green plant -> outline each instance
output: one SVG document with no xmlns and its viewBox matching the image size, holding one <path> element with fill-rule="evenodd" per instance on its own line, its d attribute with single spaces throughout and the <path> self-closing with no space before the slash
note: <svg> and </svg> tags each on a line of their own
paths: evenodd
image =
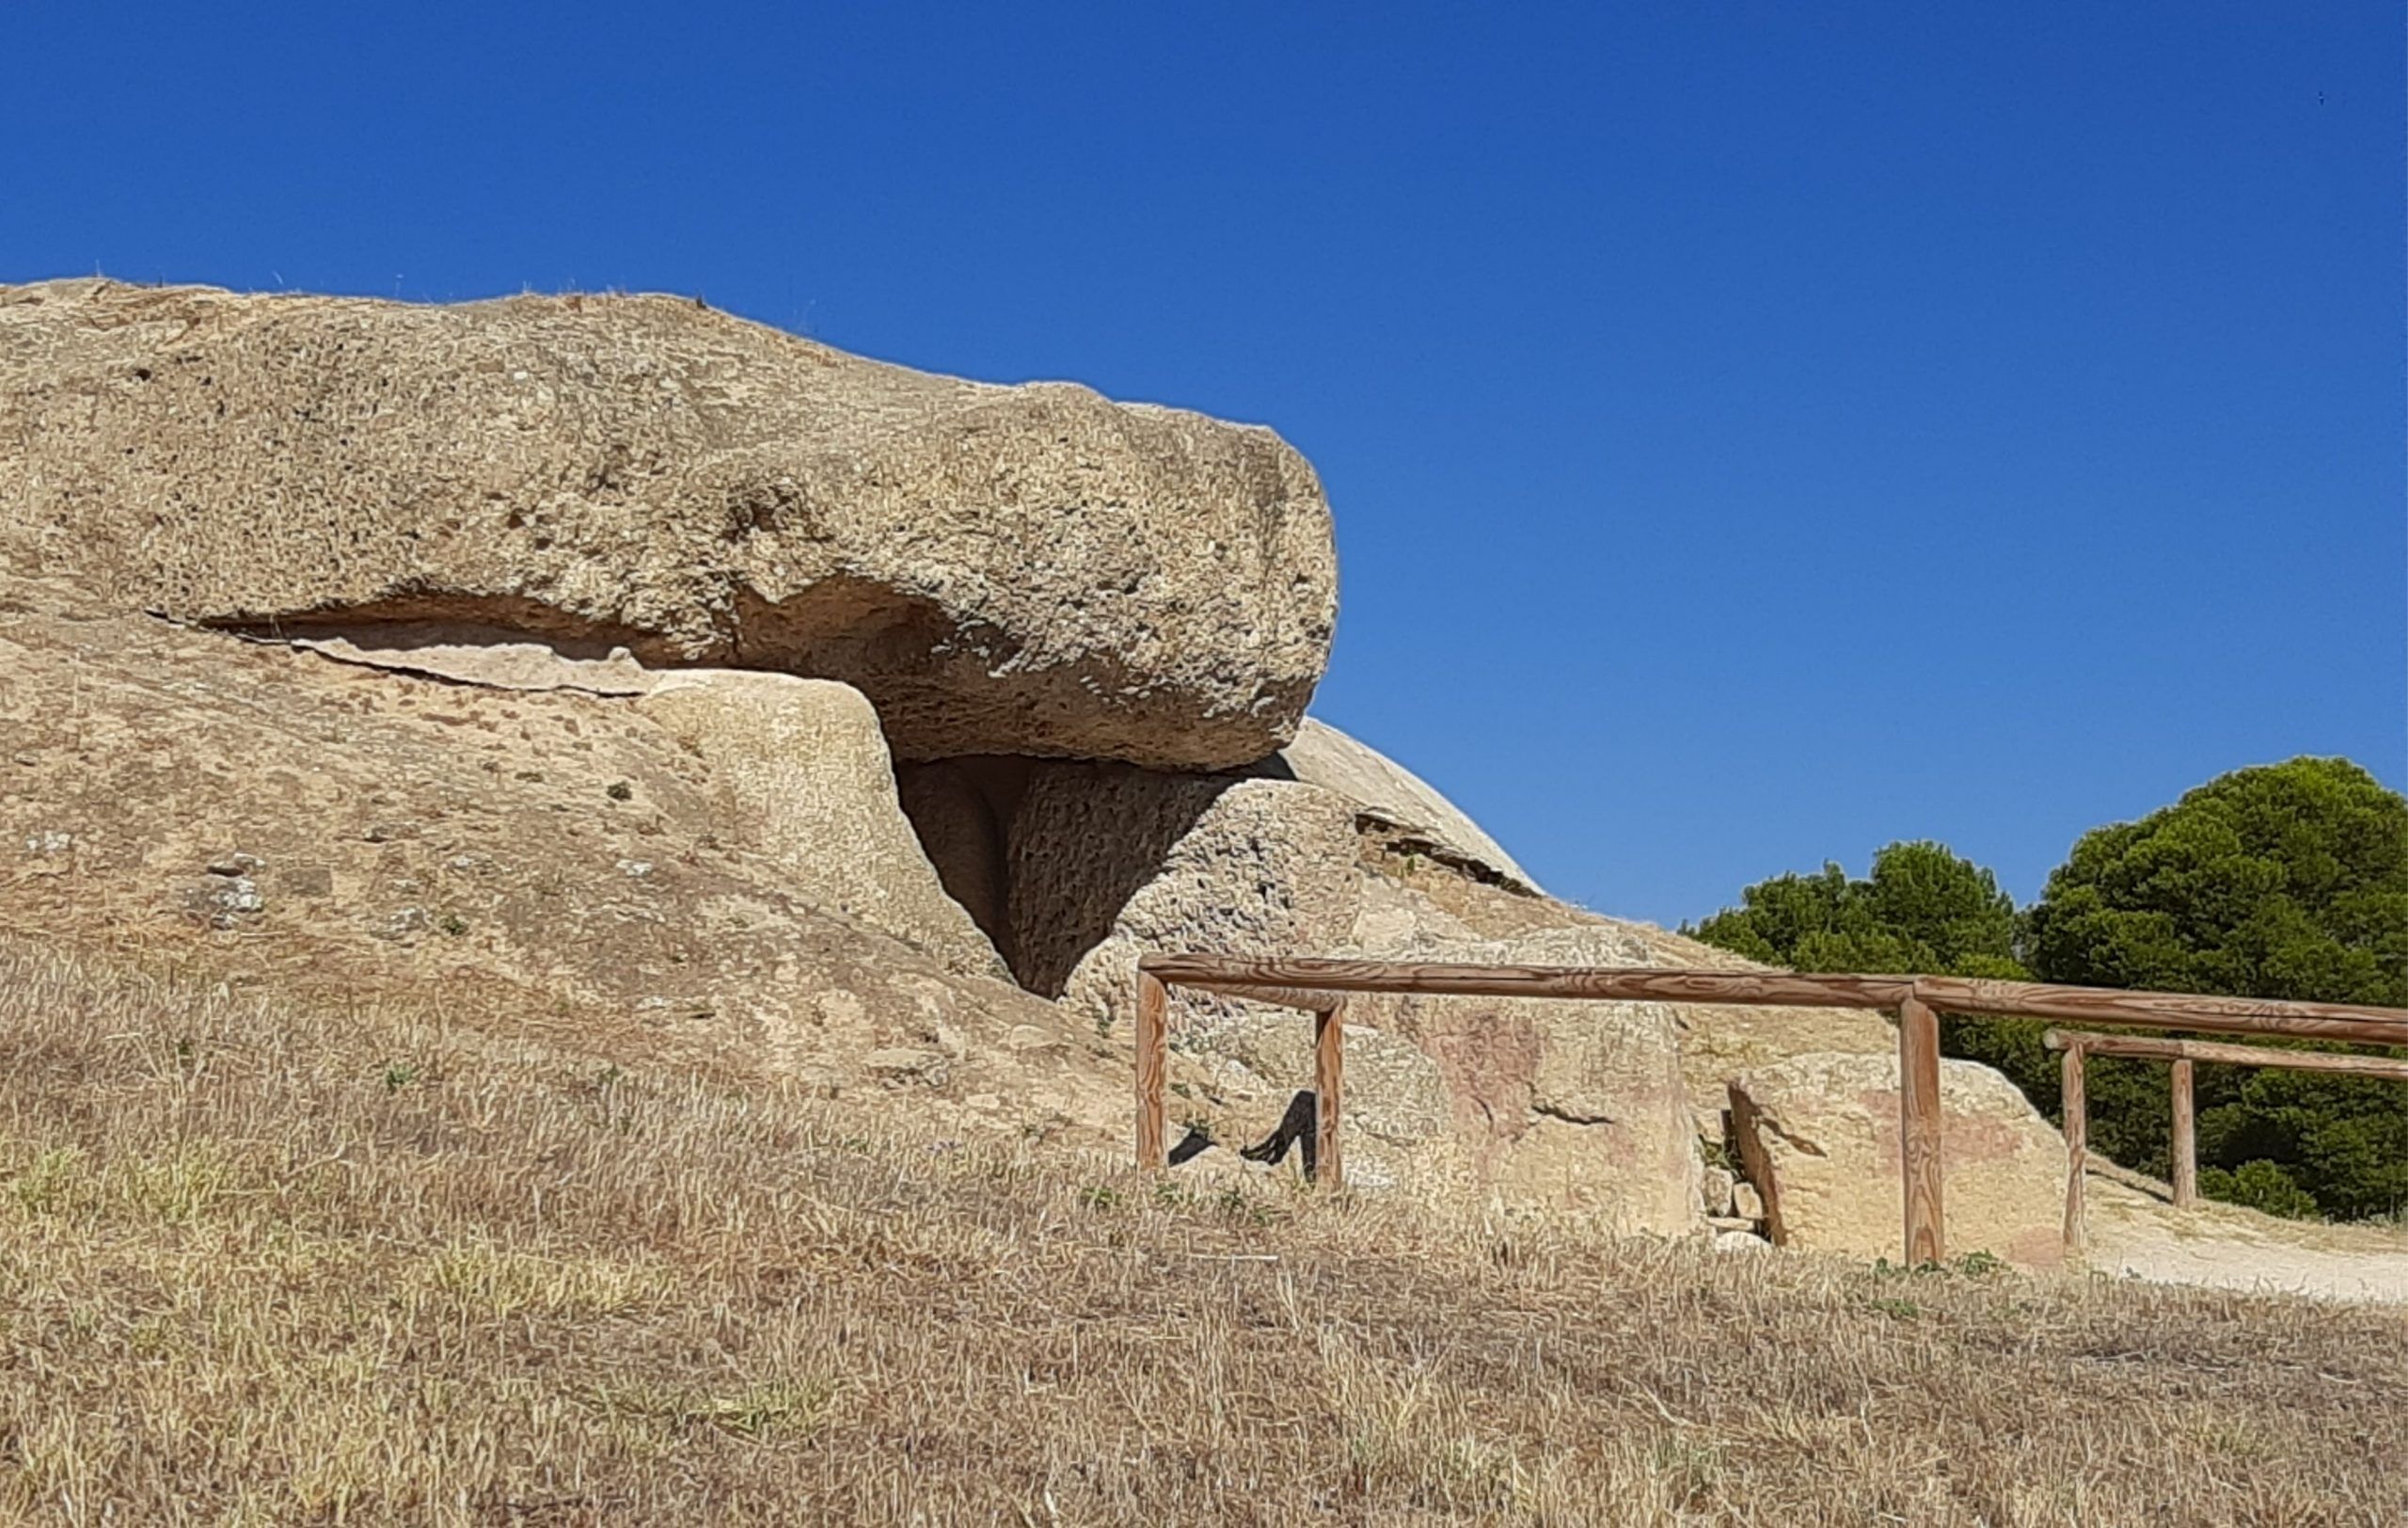
<svg viewBox="0 0 2408 1528">
<path fill-rule="evenodd" d="M 447 913 L 437 921 L 437 928 L 448 936 L 457 937 L 465 934 L 467 931 L 468 926 L 466 920 L 456 913 Z"/>
<path fill-rule="evenodd" d="M 2224 774 L 2141 820 L 2104 826 L 2082 837 L 2030 912 L 2027 945 L 2044 979 L 2080 984 L 2408 1006 L 2408 802 L 2348 759 L 2304 757 Z M 2377 1079 L 2203 1065 L 2195 1074 L 2202 1190 L 2275 1213 L 2359 1218 L 2408 1205 L 2408 1088 Z M 2093 1061 L 2088 1079 L 2093 1143 L 2117 1160 L 2162 1174 L 2167 1170 L 2168 1068 L 2157 1063 Z M 2054 1072 L 2033 1042 L 2030 1068 Z"/>
<path fill-rule="evenodd" d="M 401 1063 L 389 1063 L 385 1068 L 382 1074 L 383 1087 L 388 1094 L 395 1093 L 418 1079 L 420 1073 L 417 1067 Z"/>
<path fill-rule="evenodd" d="M 2319 1217 L 2318 1202 L 2281 1167 L 2271 1161 L 2260 1159 L 2248 1161 L 2230 1170 L 2214 1166 L 2200 1169 L 2199 1187 L 2209 1197 L 2250 1207 L 2286 1218 L 2311 1219 Z"/>
<path fill-rule="evenodd" d="M 2017 959 L 2018 918 L 2011 899 L 1998 887 L 1994 875 L 1933 841 L 1900 841 L 1877 851 L 1867 878 L 1852 879 L 1834 862 L 1814 875 L 1783 874 L 1744 888 L 1740 903 L 1682 931 L 1751 958 L 1803 971 L 1917 972 L 2004 977 L 2025 975 Z"/>
</svg>

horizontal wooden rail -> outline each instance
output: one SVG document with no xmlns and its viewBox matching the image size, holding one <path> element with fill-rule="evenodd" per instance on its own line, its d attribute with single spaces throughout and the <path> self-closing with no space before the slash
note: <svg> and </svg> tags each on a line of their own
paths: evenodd
<svg viewBox="0 0 2408 1528">
<path fill-rule="evenodd" d="M 2151 1027 L 2282 1036 L 2286 1038 L 2408 1045 L 2408 1011 L 2360 1005 L 2257 999 L 2093 988 L 2014 981 L 1920 976 L 1911 979 L 1915 996 L 1936 1009 L 1956 1014 L 2057 1019 Z"/>
<path fill-rule="evenodd" d="M 2177 1061 L 2208 1062 L 2300 1071 L 2355 1074 L 2408 1081 L 2408 1059 L 2337 1053 L 2295 1051 L 2168 1038 L 2050 1030 L 2043 1035 L 2045 1046 L 2055 1051 L 2078 1048 L 2090 1055 Z"/>
<path fill-rule="evenodd" d="M 1848 1008 L 1894 1008 L 1910 995 L 1912 979 L 1904 977 L 1712 971 L 1637 967 L 1579 967 L 1395 962 L 1322 958 L 1242 958 L 1204 955 L 1149 955 L 1140 958 L 1140 970 L 1167 984 L 1318 1010 L 1330 1006 L 1329 999 L 1312 995 L 1370 993 L 1624 1001 L 1639 1000 Z"/>
<path fill-rule="evenodd" d="M 2187 1210 L 2198 1202 L 2194 1066 L 2199 1062 L 2357 1075 L 2408 1082 L 2408 1059 L 2326 1052 L 2304 1052 L 2170 1038 L 2049 1029 L 2042 1036 L 2045 1047 L 2063 1051 L 2064 1129 L 2070 1161 L 2065 1238 L 2068 1250 L 2079 1250 L 2083 1239 L 2084 1135 L 2083 1074 L 2086 1057 L 2096 1055 L 2170 1062 L 2171 1149 L 2173 1203 Z"/>
<path fill-rule="evenodd" d="M 1943 977 L 1402 962 L 1317 957 L 1236 957 L 1203 954 L 1151 954 L 1137 961 L 1137 1156 L 1143 1168 L 1163 1169 L 1167 993 L 1174 986 L 1316 1012 L 1316 1119 L 1326 1183 L 1342 1181 L 1339 1130 L 1343 1023 L 1338 1014 L 1345 995 L 1370 994 L 1877 1009 L 1899 1018 L 1901 1174 L 1905 1250 L 1910 1265 L 1943 1255 L 1938 1013 L 2089 1021 L 2140 1027 L 2408 1045 L 2408 1011 L 2357 1005 L 2264 1000 Z M 2177 1138 L 2188 1139 L 2187 1085 L 2192 1060 L 2210 1059 L 2388 1075 L 2407 1074 L 2325 1062 L 2375 1060 L 2177 1041 L 2158 1043 L 2178 1064 Z M 2067 1041 L 2067 1092 L 2080 1110 L 2082 1053 L 2146 1054 L 2113 1050 L 2126 1036 L 2060 1036 Z M 2073 1152 L 2067 1234 L 2069 1244 L 2080 1237 L 2082 1123 L 2067 1119 Z"/>
</svg>

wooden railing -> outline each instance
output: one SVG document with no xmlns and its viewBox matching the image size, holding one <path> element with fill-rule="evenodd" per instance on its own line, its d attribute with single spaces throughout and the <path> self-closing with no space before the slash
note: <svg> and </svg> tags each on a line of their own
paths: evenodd
<svg viewBox="0 0 2408 1528">
<path fill-rule="evenodd" d="M 2276 1001 L 1941 977 L 1413 963 L 1309 957 L 1251 958 L 1194 954 L 1142 956 L 1136 974 L 1136 1157 L 1141 1167 L 1153 1171 L 1165 1167 L 1164 1111 L 1168 993 L 1175 987 L 1299 1009 L 1316 1015 L 1315 1091 L 1320 1181 L 1342 1184 L 1343 1010 L 1348 995 L 1379 994 L 1878 1009 L 1897 1018 L 1900 1063 L 1900 1133 L 1904 1255 L 1910 1266 L 1944 1257 L 1938 1013 L 2074 1020 L 2137 1027 L 2408 1045 L 2408 1011 L 2357 1005 Z M 2246 1055 L 2296 1059 L 2301 1053 L 2251 1051 Z"/>
<path fill-rule="evenodd" d="M 2068 1160 L 2063 1242 L 2069 1252 L 2083 1251 L 2087 1246 L 2084 1185 L 2087 1143 L 2085 1059 L 2094 1055 L 2171 1062 L 2171 1116 L 2172 1197 L 2175 1207 L 2186 1209 L 2197 1204 L 2194 1065 L 2199 1061 L 2278 1069 L 2351 1074 L 2408 1081 L 2408 1060 L 2351 1054 L 2289 1051 L 2188 1040 L 2050 1029 L 2043 1037 L 2046 1047 L 2062 1052 L 2063 1127 Z"/>
</svg>

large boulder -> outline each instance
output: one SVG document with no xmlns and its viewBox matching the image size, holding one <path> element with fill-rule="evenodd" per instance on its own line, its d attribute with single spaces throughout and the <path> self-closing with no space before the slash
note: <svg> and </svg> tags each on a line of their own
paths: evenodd
<svg viewBox="0 0 2408 1528">
<path fill-rule="evenodd" d="M 1741 1074 L 1730 1083 L 1734 1132 L 1746 1173 L 1762 1194 L 1770 1235 L 1776 1244 L 1868 1257 L 1899 1255 L 1902 1233 L 1898 1065 L 1895 1056 L 1816 1053 Z M 2061 1139 L 2005 1076 L 1975 1062 L 1951 1059 L 1941 1062 L 1943 1199 L 1948 1245 L 1956 1253 L 1984 1250 L 2028 1268 L 2053 1268 L 2061 1264 L 2065 1155 Z"/>
<path fill-rule="evenodd" d="M 76 586 L 122 612 L 148 608 L 197 622 L 377 644 L 389 628 L 434 645 L 534 636 L 594 656 L 619 645 L 646 663 L 754 667 L 846 681 L 871 697 L 899 756 L 1019 752 L 1212 770 L 1255 762 L 1288 740 L 1324 666 L 1335 618 L 1334 555 L 1327 507 L 1312 470 L 1271 431 L 1154 406 L 1117 405 L 1075 385 L 982 385 L 870 361 L 671 296 L 528 296 L 453 307 L 145 287 L 87 279 L 0 289 L 0 565 Z"/>
<path fill-rule="evenodd" d="M 1415 849 L 1415 839 L 1374 829 L 1364 835 L 1364 863 L 1396 892 L 1367 900 L 1362 947 L 1396 958 L 1437 960 L 1446 947 L 1474 939 L 1514 940 L 1567 930 L 1586 931 L 1587 947 L 1574 963 L 1745 972 L 1768 969 L 1754 962 L 1646 923 L 1611 918 L 1491 879 L 1471 875 Z M 1894 1027 L 1875 1011 L 1761 1005 L 1676 1003 L 1670 1005 L 1679 1035 L 1683 1075 L 1698 1134 L 1713 1142 L 1724 1140 L 1729 1078 L 1742 1072 L 1813 1052 L 1846 1052 L 1877 1056 L 1894 1051 Z"/>
<path fill-rule="evenodd" d="M 1356 997 L 1348 1011 L 1410 1041 L 1434 1058 L 1453 1104 L 1454 1127 L 1470 1148 L 1477 1178 L 1504 1199 L 1582 1212 L 1627 1230 L 1678 1235 L 1702 1222 L 1702 1161 L 1683 1074 L 1681 1031 L 1673 1008 L 1658 1003 L 1414 995 Z M 1601 922 L 1534 930 L 1503 939 L 1483 939 L 1374 872 L 1359 905 L 1355 950 L 1376 958 L 1503 964 L 1622 965 L 1645 963 L 1628 931 Z"/>
<path fill-rule="evenodd" d="M 763 673 L 703 670 L 667 675 L 634 705 L 706 765 L 725 843 L 768 855 L 791 894 L 915 945 L 955 972 L 1009 979 L 1005 964 L 965 908 L 947 895 L 897 801 L 895 779 L 877 715 L 860 692 L 842 683 Z"/>
</svg>

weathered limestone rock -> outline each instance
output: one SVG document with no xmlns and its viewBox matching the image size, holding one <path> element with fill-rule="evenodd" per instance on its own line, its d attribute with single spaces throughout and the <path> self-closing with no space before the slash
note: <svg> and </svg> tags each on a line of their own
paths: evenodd
<svg viewBox="0 0 2408 1528">
<path fill-rule="evenodd" d="M 1495 839 L 1427 782 L 1370 746 L 1316 719 L 1307 717 L 1292 740 L 1263 767 L 1265 772 L 1285 776 L 1335 792 L 1354 803 L 1364 816 L 1399 832 L 1401 842 L 1422 844 L 1422 852 L 1475 878 L 1494 879 L 1523 891 L 1536 891 L 1535 883 Z"/>
<path fill-rule="evenodd" d="M 1451 1101 L 1439 1065 L 1410 1040 L 1368 1025 L 1347 1024 L 1344 1036 L 1346 1130 L 1402 1144 L 1433 1139 L 1445 1134 L 1452 1122 Z M 1219 1018 L 1198 1041 L 1196 1048 L 1240 1064 L 1276 1090 L 1311 1089 L 1314 1079 L 1313 1020 L 1293 1011 L 1261 1010 Z"/>
<path fill-rule="evenodd" d="M 1007 977 L 1000 957 L 962 906 L 946 894 L 896 800 L 895 776 L 876 713 L 860 692 L 842 683 L 742 671 L 688 671 L 666 676 L 634 705 L 705 762 L 722 804 L 721 837 L 732 846 L 752 849 L 774 859 L 793 895 L 913 944 L 963 975 Z"/>
<path fill-rule="evenodd" d="M 537 637 L 597 660 L 621 645 L 641 661 L 763 668 L 846 681 L 871 696 L 899 756 L 1010 753 L 1121 758 L 1163 767 L 1224 768 L 1253 763 L 1289 740 L 1325 663 L 1335 615 L 1334 555 L 1327 506 L 1310 468 L 1272 432 L 1155 406 L 1117 405 L 1069 384 L 985 385 L 879 364 L 668 296 L 524 296 L 452 307 L 149 287 L 84 279 L 0 289 L 0 562 L 126 611 L 370 644 L 397 623 L 432 646 Z"/>
<path fill-rule="evenodd" d="M 1749 1178 L 1762 1192 L 1770 1237 L 1777 1244 L 1868 1257 L 1899 1255 L 1901 1218 L 1897 1061 L 1893 1056 L 1808 1054 L 1739 1075 L 1730 1083 L 1734 1131 Z M 2004 1075 L 1974 1062 L 1949 1059 L 1941 1067 L 1945 1216 L 1951 1252 L 1985 1250 L 2028 1268 L 2051 1268 L 2060 1265 L 2065 1159 L 2061 1140 Z"/>
<path fill-rule="evenodd" d="M 1357 940 L 1365 952 L 1402 959 L 1443 959 L 1437 951 L 1466 939 L 1514 939 L 1552 931 L 1585 930 L 1584 947 L 1565 963 L 1737 971 L 1765 969 L 1756 963 L 1651 925 L 1613 919 L 1544 897 L 1472 878 L 1427 856 L 1400 852 L 1382 834 L 1364 836 L 1365 862 L 1392 891 L 1369 890 Z M 1697 1133 L 1712 1141 L 1722 1141 L 1729 1077 L 1807 1052 L 1886 1053 L 1895 1048 L 1894 1030 L 1882 1014 L 1869 1011 L 1782 1007 L 1673 1004 L 1686 1081 Z"/>
<path fill-rule="evenodd" d="M 1010 829 L 1010 924 L 1016 971 L 1024 986 L 1113 1023 L 1129 1012 L 1134 960 L 1145 951 L 1178 950 L 1269 954 L 1339 947 L 1350 937 L 1359 891 L 1353 808 L 1344 799 L 1309 786 L 1277 780 L 1164 775 L 1111 765 L 1049 765 L 1033 775 Z"/>
<path fill-rule="evenodd" d="M 1409 996 L 1356 999 L 1349 1010 L 1411 1039 L 1435 1058 L 1455 1104 L 1456 1131 L 1471 1142 L 1475 1175 L 1507 1199 L 1583 1211 L 1631 1231 L 1678 1235 L 1701 1224 L 1703 1173 L 1682 1074 L 1678 1028 L 1671 1009 L 1656 1003 L 1581 1003 L 1529 999 Z M 1366 955 L 1499 963 L 1624 964 L 1618 931 L 1605 927 L 1544 931 L 1503 941 L 1431 942 L 1424 924 L 1408 955 L 1392 948 L 1365 947 Z"/>
<path fill-rule="evenodd" d="M 1332 790 L 1284 779 L 1173 776 L 1118 767 L 1038 764 L 1010 818 L 1009 948 L 1022 982 L 1115 1032 L 1131 1012 L 1134 958 L 1150 949 L 1239 953 L 1353 952 L 1390 958 L 1561 963 L 1644 963 L 1643 947 L 1628 930 L 1594 917 L 1491 939 L 1366 862 L 1361 804 Z M 1349 1148 L 1350 1179 L 1463 1186 L 1516 1202 L 1552 1204 L 1634 1230 L 1680 1234 L 1701 1224 L 1701 1169 L 1672 1010 L 1658 1004 L 1593 1005 L 1465 998 L 1360 997 L 1348 1003 L 1348 1119 L 1363 1152 Z M 1172 1046 L 1206 1067 L 1224 1115 L 1197 1105 L 1218 1139 L 1259 1138 L 1296 1090 L 1311 1085 L 1310 1023 L 1296 1012 L 1181 993 L 1173 1002 Z"/>
<path fill-rule="evenodd" d="M 343 637 L 294 639 L 293 644 L 339 661 L 470 684 L 483 688 L 531 692 L 570 691 L 599 694 L 632 695 L 646 693 L 660 681 L 661 674 L 645 668 L 623 648 L 612 648 L 604 657 L 579 656 L 578 644 L 568 652 L 546 643 L 503 640 L 467 641 L 457 628 L 396 622 L 363 632 L 367 645 Z"/>
</svg>

